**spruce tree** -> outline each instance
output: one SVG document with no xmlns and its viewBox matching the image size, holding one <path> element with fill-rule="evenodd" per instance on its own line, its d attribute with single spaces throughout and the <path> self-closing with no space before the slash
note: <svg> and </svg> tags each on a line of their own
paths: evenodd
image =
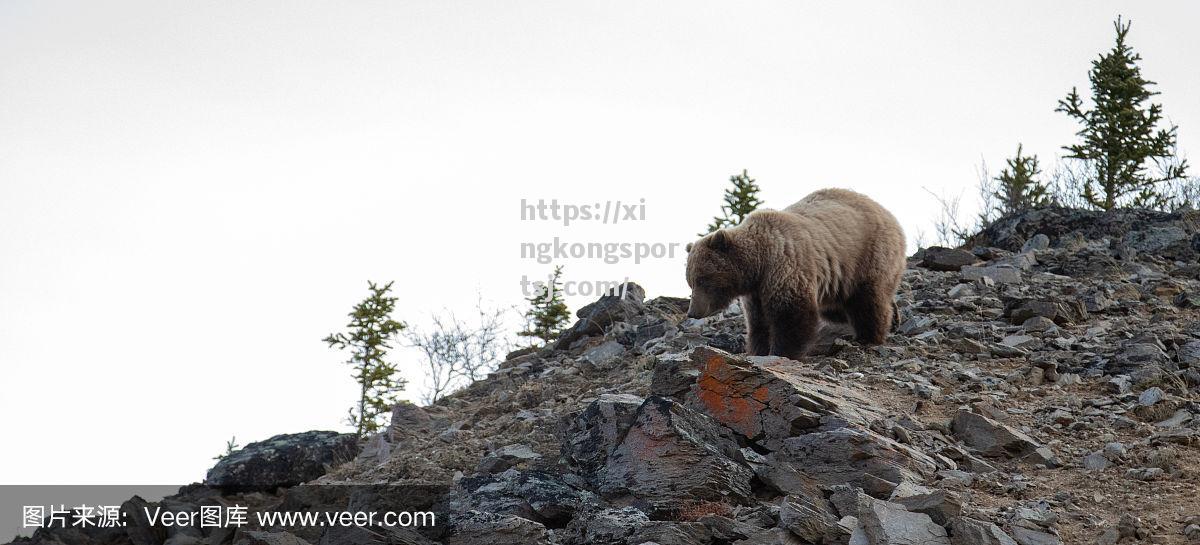
<svg viewBox="0 0 1200 545">
<path fill-rule="evenodd" d="M 381 425 L 380 420 L 398 401 L 398 395 L 404 388 L 406 381 L 396 375 L 396 366 L 387 360 L 388 353 L 397 334 L 406 328 L 405 324 L 391 318 L 397 298 L 389 295 L 393 282 L 380 286 L 372 282 L 368 282 L 370 294 L 352 310 L 346 332 L 329 334 L 323 341 L 333 348 L 351 351 L 351 357 L 345 362 L 353 367 L 355 379 L 360 387 L 360 396 L 356 405 L 349 410 L 348 423 L 355 428 L 359 437 L 378 430 Z"/>
<path fill-rule="evenodd" d="M 1092 93 L 1092 109 L 1084 109 L 1083 102 L 1075 88 L 1055 108 L 1075 119 L 1083 126 L 1077 134 L 1082 139 L 1079 143 L 1064 147 L 1068 158 L 1085 161 L 1091 171 L 1079 197 L 1092 206 L 1105 210 L 1127 205 L 1160 208 L 1168 204 L 1168 199 L 1158 187 L 1158 183 L 1185 177 L 1186 161 L 1170 162 L 1176 142 L 1176 126 L 1155 130 L 1162 117 L 1161 104 L 1146 104 L 1150 97 L 1159 94 L 1148 89 L 1156 83 L 1143 78 L 1137 63 L 1142 58 L 1125 42 L 1131 25 L 1119 18 L 1115 21 L 1116 39 L 1114 47 L 1094 60 L 1089 75 Z M 1153 160 L 1159 168 L 1153 175 L 1147 169 L 1147 160 Z"/>
<path fill-rule="evenodd" d="M 1023 156 L 1023 147 L 1019 143 L 1015 157 L 1006 160 L 1007 165 L 995 179 L 996 183 L 993 195 L 999 215 L 1047 205 L 1052 202 L 1048 187 L 1036 178 L 1041 172 L 1037 156 Z"/>
<path fill-rule="evenodd" d="M 708 227 L 706 232 L 698 234 L 703 236 L 725 227 L 735 226 L 741 223 L 746 217 L 764 203 L 757 197 L 760 189 L 757 185 L 755 179 L 749 177 L 745 168 L 741 174 L 730 176 L 731 187 L 726 190 L 724 196 L 725 204 L 721 207 L 722 215 L 714 218 L 712 223 Z"/>
<path fill-rule="evenodd" d="M 570 313 L 562 294 L 562 288 L 560 280 L 562 272 L 562 266 L 556 266 L 547 284 L 527 299 L 530 307 L 525 314 L 528 327 L 517 335 L 541 340 L 544 345 L 556 340 L 570 319 Z"/>
<path fill-rule="evenodd" d="M 220 461 L 226 458 L 235 452 L 240 446 L 236 441 L 236 436 L 232 436 L 227 442 L 224 453 L 217 455 L 211 459 Z"/>
</svg>

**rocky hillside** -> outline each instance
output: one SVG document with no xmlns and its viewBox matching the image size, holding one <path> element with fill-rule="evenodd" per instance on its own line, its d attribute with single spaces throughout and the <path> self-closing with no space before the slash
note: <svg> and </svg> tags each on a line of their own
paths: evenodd
<svg viewBox="0 0 1200 545">
<path fill-rule="evenodd" d="M 261 510 L 430 509 L 440 516 L 430 528 L 245 527 L 217 530 L 130 528 L 105 534 L 41 529 L 31 543 L 548 544 L 636 545 L 913 544 L 1200 543 L 1200 389 L 1200 213 L 1090 212 L 1048 208 L 1004 218 L 984 230 L 967 249 L 931 248 L 914 256 L 897 299 L 899 325 L 884 346 L 861 348 L 836 326 L 827 326 L 815 354 L 802 361 L 741 355 L 744 327 L 737 307 L 705 320 L 685 319 L 686 299 L 645 297 L 635 285 L 624 298 L 606 297 L 578 311 L 579 321 L 553 348 L 511 355 L 492 376 L 430 407 L 398 406 L 389 430 L 358 445 L 337 434 L 315 432 L 254 443 L 215 466 L 205 484 L 186 487 L 160 504 L 177 511 L 237 503 Z"/>
</svg>

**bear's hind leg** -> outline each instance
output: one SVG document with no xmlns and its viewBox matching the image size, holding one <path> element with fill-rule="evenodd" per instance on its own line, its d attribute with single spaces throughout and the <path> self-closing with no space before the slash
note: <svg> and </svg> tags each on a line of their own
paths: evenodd
<svg viewBox="0 0 1200 545">
<path fill-rule="evenodd" d="M 801 359 L 806 354 L 815 336 L 819 325 L 820 315 L 815 304 L 805 303 L 800 303 L 784 310 L 773 312 L 770 318 L 771 327 L 770 354 L 795 359 Z"/>
<path fill-rule="evenodd" d="M 859 342 L 865 344 L 883 344 L 892 325 L 893 305 L 890 294 L 871 285 L 863 285 L 846 301 L 846 309 Z"/>
<path fill-rule="evenodd" d="M 754 296 L 742 296 L 741 303 L 747 326 L 747 334 L 745 348 L 745 353 L 749 355 L 762 356 L 770 355 L 770 324 L 759 301 Z"/>
</svg>

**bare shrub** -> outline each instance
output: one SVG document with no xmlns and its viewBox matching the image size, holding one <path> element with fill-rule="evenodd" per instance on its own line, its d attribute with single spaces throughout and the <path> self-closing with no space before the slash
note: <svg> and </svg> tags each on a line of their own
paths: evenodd
<svg viewBox="0 0 1200 545">
<path fill-rule="evenodd" d="M 934 220 L 934 244 L 949 247 L 959 247 L 970 237 L 972 228 L 963 222 L 960 217 L 961 195 L 950 196 L 935 193 L 927 188 L 922 188 L 938 202 L 938 210 Z"/>
<path fill-rule="evenodd" d="M 426 379 L 425 391 L 422 395 L 422 401 L 427 404 L 433 404 L 447 394 L 482 378 L 494 369 L 511 345 L 505 335 L 505 309 L 486 309 L 480 300 L 476 306 L 477 317 L 474 323 L 458 319 L 452 312 L 431 316 L 432 325 L 427 329 L 412 327 L 404 332 L 404 336 L 410 346 L 421 352 L 424 360 Z"/>
</svg>

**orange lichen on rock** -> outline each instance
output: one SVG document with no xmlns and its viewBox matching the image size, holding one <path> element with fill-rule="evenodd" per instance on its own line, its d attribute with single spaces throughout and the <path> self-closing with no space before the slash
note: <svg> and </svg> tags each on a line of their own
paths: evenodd
<svg viewBox="0 0 1200 545">
<path fill-rule="evenodd" d="M 741 375 L 745 375 L 745 370 L 731 366 L 729 359 L 720 355 L 713 355 L 707 359 L 705 367 L 697 383 L 697 396 L 706 408 L 709 415 L 739 433 L 750 438 L 758 436 L 761 432 L 760 412 L 765 408 L 770 393 L 764 385 L 748 393 L 739 387 Z"/>
</svg>

